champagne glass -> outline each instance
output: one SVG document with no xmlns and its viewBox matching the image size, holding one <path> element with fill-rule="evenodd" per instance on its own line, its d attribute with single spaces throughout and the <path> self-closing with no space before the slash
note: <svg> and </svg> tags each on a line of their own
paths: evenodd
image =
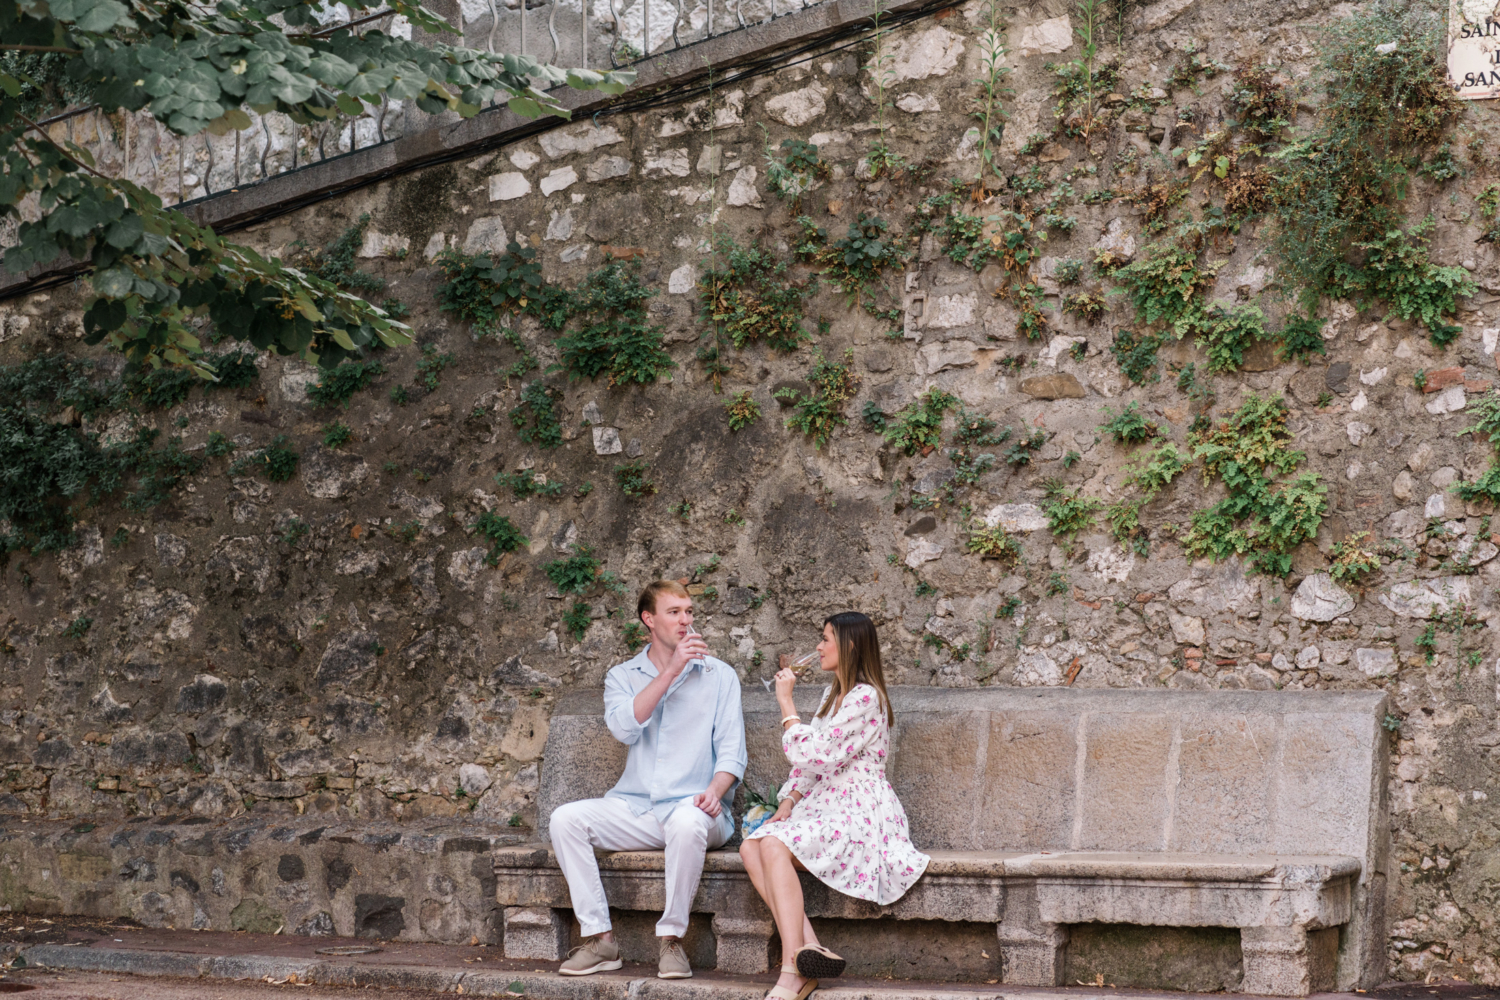
<svg viewBox="0 0 1500 1000">
<path fill-rule="evenodd" d="M 701 634 L 696 629 L 694 625 L 690 624 L 684 637 L 684 641 L 694 638 L 702 638 Z M 691 669 L 695 667 L 705 667 L 706 665 L 701 658 L 696 658 L 688 663 L 687 668 Z"/>
<path fill-rule="evenodd" d="M 797 656 L 786 665 L 799 675 L 799 680 L 806 680 L 801 674 L 804 670 L 820 661 L 820 654 L 814 650 Z M 768 678 L 761 678 L 762 683 L 766 690 L 771 691 L 774 685 L 774 675 Z"/>
</svg>

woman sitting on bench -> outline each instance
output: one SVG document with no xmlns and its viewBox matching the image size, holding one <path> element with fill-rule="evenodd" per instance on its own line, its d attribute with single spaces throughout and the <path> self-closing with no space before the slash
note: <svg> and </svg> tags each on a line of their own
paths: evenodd
<svg viewBox="0 0 1500 1000">
<path fill-rule="evenodd" d="M 750 879 L 772 913 L 782 942 L 781 976 L 766 1000 L 803 1000 L 818 987 L 818 979 L 840 975 L 846 961 L 820 945 L 804 911 L 804 900 L 796 869 L 806 870 L 837 891 L 886 906 L 898 900 L 924 872 L 929 860 L 910 843 L 906 815 L 885 773 L 893 716 L 886 691 L 875 624 L 863 613 L 844 612 L 826 618 L 818 651 L 821 669 L 835 678 L 810 724 L 801 722 L 792 696 L 797 674 L 786 668 L 776 673 L 776 695 L 782 711 L 783 748 L 792 766 L 775 814 L 746 838 L 740 850 Z"/>
</svg>

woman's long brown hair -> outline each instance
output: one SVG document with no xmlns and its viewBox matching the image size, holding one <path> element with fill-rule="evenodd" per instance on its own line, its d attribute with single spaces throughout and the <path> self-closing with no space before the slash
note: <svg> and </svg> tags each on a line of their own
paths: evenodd
<svg viewBox="0 0 1500 1000">
<path fill-rule="evenodd" d="M 826 617 L 824 626 L 832 626 L 839 655 L 834 684 L 830 688 L 829 696 L 817 712 L 817 717 L 825 717 L 835 712 L 845 697 L 857 684 L 865 683 L 875 688 L 889 725 L 893 725 L 894 718 L 883 675 L 878 636 L 875 625 L 868 616 L 857 612 L 843 612 Z"/>
</svg>

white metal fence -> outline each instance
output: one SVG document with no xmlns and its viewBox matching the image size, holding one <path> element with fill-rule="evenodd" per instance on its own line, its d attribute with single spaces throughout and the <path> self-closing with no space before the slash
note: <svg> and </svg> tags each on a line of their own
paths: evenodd
<svg viewBox="0 0 1500 1000">
<path fill-rule="evenodd" d="M 252 115 L 252 128 L 215 137 L 207 133 L 185 139 L 172 134 L 145 113 L 105 113 L 94 107 L 71 110 L 42 122 L 54 140 L 68 139 L 89 150 L 101 172 L 131 180 L 154 192 L 169 205 L 211 196 L 412 133 L 435 123 L 435 119 L 408 102 L 384 99 L 378 104 L 367 104 L 360 115 L 301 127 L 283 114 Z M 553 65 L 599 69 L 622 68 L 640 60 L 797 11 L 819 0 L 459 0 L 465 44 L 495 52 L 519 52 Z M 409 36 L 411 28 L 391 12 L 361 18 L 351 31 L 383 30 Z M 347 7 L 333 5 L 328 30 L 351 20 Z"/>
</svg>

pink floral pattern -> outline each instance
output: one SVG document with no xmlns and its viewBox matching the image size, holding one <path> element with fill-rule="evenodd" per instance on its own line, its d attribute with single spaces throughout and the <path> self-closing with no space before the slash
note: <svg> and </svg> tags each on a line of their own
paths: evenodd
<svg viewBox="0 0 1500 1000">
<path fill-rule="evenodd" d="M 786 821 L 761 825 L 747 839 L 774 836 L 785 844 L 807 869 L 828 886 L 848 895 L 886 905 L 899 900 L 924 872 L 930 859 L 915 849 L 910 840 L 906 814 L 885 774 L 890 731 L 875 688 L 862 683 L 851 690 L 833 715 L 790 727 L 783 734 L 783 748 L 793 768 L 780 793 L 783 797 L 795 790 L 804 796 Z"/>
</svg>

